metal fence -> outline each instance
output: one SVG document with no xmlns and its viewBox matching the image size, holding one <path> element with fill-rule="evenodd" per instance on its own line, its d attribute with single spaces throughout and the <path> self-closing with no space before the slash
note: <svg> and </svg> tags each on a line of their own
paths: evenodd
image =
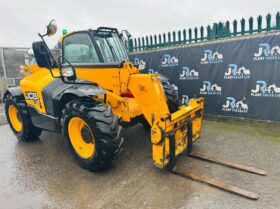
<svg viewBox="0 0 280 209">
<path fill-rule="evenodd" d="M 18 85 L 19 81 L 22 77 L 21 73 L 20 72 L 20 65 L 23 65 L 25 62 L 25 58 L 27 54 L 27 48 L 0 48 L 0 92 L 1 100 L 3 95 L 3 94 L 8 87 Z"/>
<path fill-rule="evenodd" d="M 19 81 L 22 79 L 21 66 L 22 65 L 30 63 L 30 62 L 33 57 L 32 55 L 28 54 L 28 52 L 29 48 L 0 48 L 0 102 L 2 99 L 3 94 L 8 87 L 15 86 L 19 85 Z M 60 50 L 53 50 L 53 54 L 54 53 L 56 57 L 60 54 Z"/>
<path fill-rule="evenodd" d="M 268 14 L 264 17 L 260 15 L 255 20 L 252 16 L 246 22 L 246 18 L 242 18 L 239 23 L 236 19 L 232 22 L 228 21 L 224 22 L 214 23 L 212 27 L 209 24 L 206 28 L 202 26 L 200 27 L 196 27 L 193 29 L 175 31 L 161 34 L 157 34 L 148 36 L 131 39 L 128 42 L 128 47 L 130 52 L 140 51 L 159 48 L 179 45 L 183 45 L 198 42 L 203 42 L 215 39 L 225 38 L 255 34 L 258 33 L 268 32 L 278 30 L 280 30 L 280 13 L 278 12 L 273 19 L 272 15 Z M 264 26 L 263 22 L 267 23 Z"/>
</svg>

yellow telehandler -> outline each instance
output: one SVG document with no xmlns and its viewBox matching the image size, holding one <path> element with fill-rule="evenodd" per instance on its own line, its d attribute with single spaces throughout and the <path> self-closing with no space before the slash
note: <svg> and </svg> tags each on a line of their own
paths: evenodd
<svg viewBox="0 0 280 209">
<path fill-rule="evenodd" d="M 192 153 L 192 144 L 200 137 L 204 104 L 203 98 L 196 98 L 181 106 L 179 101 L 176 87 L 170 84 L 167 78 L 158 74 L 140 74 L 138 69 L 130 62 L 123 40 L 125 35 L 129 36 L 128 32 L 119 33 L 117 29 L 105 27 L 101 27 L 95 30 L 87 30 L 69 33 L 63 36 L 61 40 L 62 56 L 55 59 L 46 44 L 43 37 L 53 35 L 56 31 L 56 25 L 54 19 L 47 27 L 47 34 L 39 35 L 43 41 L 33 43 L 34 56 L 39 67 L 34 70 L 22 79 L 19 87 L 8 88 L 4 96 L 6 115 L 11 128 L 19 140 L 27 141 L 37 139 L 42 130 L 64 133 L 72 153 L 82 167 L 94 171 L 102 170 L 110 166 L 115 161 L 122 150 L 124 140 L 122 134 L 122 127 L 128 127 L 140 123 L 150 130 L 152 149 L 153 164 L 158 167 L 163 168 L 168 166 L 171 171 L 179 175 L 192 178 L 252 199 L 258 199 L 256 195 L 245 190 L 231 186 L 217 180 L 213 180 L 182 167 L 176 166 L 176 157 L 183 153 L 187 153 L 191 156 L 210 161 L 209 157 L 198 154 Z M 266 173 L 246 166 L 243 170 L 263 175 Z M 230 163 L 234 167 L 232 162 L 218 162 L 212 157 L 212 161 L 223 165 Z"/>
</svg>

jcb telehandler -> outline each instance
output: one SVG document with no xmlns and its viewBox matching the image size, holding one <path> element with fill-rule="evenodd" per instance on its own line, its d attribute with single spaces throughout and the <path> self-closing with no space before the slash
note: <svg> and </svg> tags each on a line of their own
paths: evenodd
<svg viewBox="0 0 280 209">
<path fill-rule="evenodd" d="M 113 163 L 121 152 L 123 144 L 122 127 L 128 127 L 140 123 L 150 129 L 152 149 L 153 164 L 158 167 L 163 168 L 169 165 L 170 170 L 177 174 L 195 179 L 249 198 L 257 199 L 256 195 L 247 191 L 223 183 L 192 172 L 175 164 L 176 157 L 182 153 L 187 153 L 193 157 L 211 159 L 202 155 L 192 153 L 192 143 L 200 137 L 204 104 L 203 98 L 197 98 L 190 101 L 186 105 L 180 106 L 176 87 L 170 85 L 166 78 L 158 74 L 140 74 L 138 69 L 130 62 L 123 40 L 125 34 L 113 28 L 101 27 L 96 30 L 88 30 L 75 32 L 64 35 L 61 40 L 62 55 L 59 59 L 55 59 L 45 42 L 43 37 L 53 35 L 56 31 L 55 21 L 51 21 L 47 28 L 47 34 L 39 35 L 43 41 L 33 43 L 34 56 L 39 67 L 21 80 L 20 87 L 9 88 L 4 96 L 6 115 L 11 128 L 19 140 L 27 141 L 37 139 L 43 130 L 60 133 L 64 133 L 73 154 L 82 167 L 94 171 L 105 169 Z M 219 161 L 218 163 L 234 167 L 256 173 L 265 174 L 251 168 L 234 165 L 230 162 Z M 212 161 L 218 162 L 213 157 Z"/>
</svg>

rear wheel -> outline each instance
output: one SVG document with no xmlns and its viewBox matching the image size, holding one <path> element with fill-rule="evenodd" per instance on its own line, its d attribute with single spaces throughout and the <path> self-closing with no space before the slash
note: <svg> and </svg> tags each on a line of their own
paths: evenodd
<svg viewBox="0 0 280 209">
<path fill-rule="evenodd" d="M 10 127 L 19 140 L 24 141 L 32 141 L 38 139 L 42 131 L 41 129 L 34 126 L 31 120 L 30 116 L 28 112 L 27 106 L 24 100 L 17 97 L 15 97 L 10 94 L 8 94 L 5 99 L 5 111 L 8 123 L 9 123 Z"/>
<path fill-rule="evenodd" d="M 162 83 L 164 90 L 167 102 L 167 103 L 170 113 L 173 113 L 177 111 L 180 105 L 180 101 L 179 99 L 177 86 L 176 88 L 175 85 L 171 85 L 168 80 L 163 82 L 162 82 Z"/>
<path fill-rule="evenodd" d="M 121 132 L 123 128 L 119 125 L 116 117 L 112 115 L 110 108 L 103 107 L 101 103 L 96 103 L 91 100 L 75 100 L 68 103 L 62 112 L 63 130 L 69 145 L 74 156 L 82 167 L 92 171 L 96 171 L 103 170 L 111 166 L 113 162 L 117 159 L 122 150 L 122 146 L 124 141 Z"/>
</svg>

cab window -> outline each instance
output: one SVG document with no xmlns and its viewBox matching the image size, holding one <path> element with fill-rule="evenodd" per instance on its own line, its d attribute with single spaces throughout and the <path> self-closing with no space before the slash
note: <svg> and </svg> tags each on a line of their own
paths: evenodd
<svg viewBox="0 0 280 209">
<path fill-rule="evenodd" d="M 103 35 L 98 35 L 94 37 L 97 44 L 103 56 L 106 63 L 118 62 L 127 61 L 129 60 L 126 50 L 117 34 L 113 33 L 111 35 L 101 36 Z"/>
<path fill-rule="evenodd" d="M 63 41 L 63 52 L 64 56 L 70 63 L 75 64 L 93 64 L 100 63 L 100 60 L 93 44 L 88 33 L 84 32 L 85 33 L 78 33 L 65 37 Z"/>
</svg>

